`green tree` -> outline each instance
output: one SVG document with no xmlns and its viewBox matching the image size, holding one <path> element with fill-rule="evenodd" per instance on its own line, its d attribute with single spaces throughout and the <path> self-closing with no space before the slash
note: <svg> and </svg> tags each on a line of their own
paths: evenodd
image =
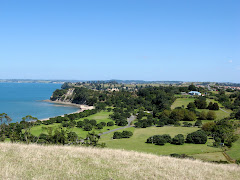
<svg viewBox="0 0 240 180">
<path fill-rule="evenodd" d="M 213 111 L 208 111 L 207 116 L 208 121 L 209 120 L 213 120 L 216 119 L 216 113 Z"/>
<path fill-rule="evenodd" d="M 181 145 L 185 144 L 184 143 L 184 136 L 181 134 L 179 134 L 175 136 L 172 140 L 172 144 Z"/>
</svg>

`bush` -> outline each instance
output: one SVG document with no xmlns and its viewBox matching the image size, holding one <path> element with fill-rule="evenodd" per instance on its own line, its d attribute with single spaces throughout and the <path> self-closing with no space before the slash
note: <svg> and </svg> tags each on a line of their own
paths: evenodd
<svg viewBox="0 0 240 180">
<path fill-rule="evenodd" d="M 203 112 L 200 112 L 199 117 L 200 120 L 206 120 L 207 118 L 207 113 L 205 111 L 201 111 Z"/>
<path fill-rule="evenodd" d="M 89 122 L 88 124 L 85 124 L 84 129 L 86 131 L 91 131 L 92 130 L 92 126 Z"/>
<path fill-rule="evenodd" d="M 100 123 L 96 125 L 97 129 L 103 129 L 103 125 Z"/>
<path fill-rule="evenodd" d="M 106 122 L 100 122 L 100 123 L 103 127 L 106 126 Z"/>
<path fill-rule="evenodd" d="M 183 127 L 192 127 L 192 124 L 187 122 L 183 122 Z"/>
<path fill-rule="evenodd" d="M 122 137 L 122 133 L 120 132 L 114 132 L 113 139 L 121 139 Z"/>
<path fill-rule="evenodd" d="M 107 121 L 107 126 L 114 126 L 114 122 L 113 121 L 109 121 L 108 123 Z"/>
<path fill-rule="evenodd" d="M 159 137 L 156 142 L 156 145 L 165 145 L 166 141 L 163 137 Z"/>
<path fill-rule="evenodd" d="M 162 137 L 163 138 L 165 139 L 167 143 L 171 143 L 172 141 L 172 139 L 170 135 L 168 134 L 163 134 Z"/>
<path fill-rule="evenodd" d="M 209 111 L 207 114 L 207 118 L 208 120 L 212 120 L 216 119 L 216 113 L 213 111 Z"/>
<path fill-rule="evenodd" d="M 165 125 L 164 122 L 160 121 L 157 122 L 157 127 L 163 127 Z"/>
<path fill-rule="evenodd" d="M 181 134 L 179 134 L 175 136 L 172 140 L 172 144 L 181 145 L 185 144 L 184 143 L 184 136 Z"/>
<path fill-rule="evenodd" d="M 207 136 L 205 132 L 201 130 L 198 130 L 198 131 L 188 134 L 186 140 L 187 143 L 201 144 L 205 144 L 207 141 Z"/>
<path fill-rule="evenodd" d="M 134 134 L 130 131 L 123 131 L 122 134 L 122 138 L 129 138 Z"/>
<path fill-rule="evenodd" d="M 83 121 L 78 121 L 77 123 L 77 127 L 80 128 L 82 128 L 84 125 Z"/>
<path fill-rule="evenodd" d="M 194 125 L 195 126 L 199 126 L 197 127 L 202 126 L 202 121 L 201 120 L 197 120 Z"/>
<path fill-rule="evenodd" d="M 93 119 L 88 122 L 93 126 L 96 126 L 97 123 L 96 120 Z"/>
</svg>

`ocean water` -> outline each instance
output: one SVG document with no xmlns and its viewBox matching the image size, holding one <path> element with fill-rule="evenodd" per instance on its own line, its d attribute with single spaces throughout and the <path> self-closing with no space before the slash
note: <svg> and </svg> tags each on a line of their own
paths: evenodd
<svg viewBox="0 0 240 180">
<path fill-rule="evenodd" d="M 44 100 L 49 99 L 55 89 L 60 89 L 62 84 L 55 84 L 33 83 L 0 83 L 0 113 L 6 113 L 12 118 L 12 122 L 20 122 L 25 115 L 30 115 L 39 119 L 43 119 L 60 115 L 71 113 L 76 111 L 79 109 L 76 107 L 58 105 L 51 103 L 41 101 Z"/>
</svg>

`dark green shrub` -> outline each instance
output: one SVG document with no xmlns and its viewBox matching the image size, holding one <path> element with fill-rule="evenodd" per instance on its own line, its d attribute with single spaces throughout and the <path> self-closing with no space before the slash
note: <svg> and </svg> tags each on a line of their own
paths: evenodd
<svg viewBox="0 0 240 180">
<path fill-rule="evenodd" d="M 186 142 L 188 143 L 201 144 L 205 144 L 207 141 L 207 136 L 205 132 L 201 130 L 194 132 L 187 135 Z"/>
<path fill-rule="evenodd" d="M 100 123 L 96 125 L 97 129 L 103 129 L 103 125 Z"/>
<path fill-rule="evenodd" d="M 84 122 L 82 121 L 78 121 L 77 123 L 77 127 L 80 128 L 82 128 L 84 126 Z"/>
<path fill-rule="evenodd" d="M 89 123 L 84 125 L 84 130 L 87 131 L 91 131 L 92 129 L 92 125 Z"/>
<path fill-rule="evenodd" d="M 194 125 L 195 126 L 199 126 L 197 127 L 202 126 L 202 121 L 201 120 L 197 120 Z"/>
<path fill-rule="evenodd" d="M 122 137 L 122 133 L 120 132 L 114 132 L 113 139 L 121 139 Z"/>
<path fill-rule="evenodd" d="M 165 145 L 166 141 L 163 137 L 159 137 L 156 141 L 156 145 Z"/>
<path fill-rule="evenodd" d="M 181 134 L 179 134 L 175 136 L 172 140 L 172 144 L 181 145 L 185 144 L 184 143 L 184 136 Z"/>
<path fill-rule="evenodd" d="M 113 121 L 109 121 L 108 123 L 107 121 L 107 126 L 114 126 L 114 122 Z"/>
<path fill-rule="evenodd" d="M 130 131 L 124 131 L 120 134 L 122 134 L 122 138 L 129 138 L 134 134 Z"/>
<path fill-rule="evenodd" d="M 96 120 L 93 119 L 88 122 L 93 126 L 96 126 L 97 123 Z"/>
</svg>

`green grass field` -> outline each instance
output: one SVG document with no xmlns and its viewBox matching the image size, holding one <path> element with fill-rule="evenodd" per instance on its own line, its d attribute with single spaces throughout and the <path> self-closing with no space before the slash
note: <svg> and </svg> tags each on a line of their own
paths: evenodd
<svg viewBox="0 0 240 180">
<path fill-rule="evenodd" d="M 171 107 L 171 109 L 175 109 L 176 107 L 180 107 L 184 106 L 184 108 L 187 108 L 187 106 L 190 102 L 194 102 L 195 98 L 177 98 L 174 102 Z"/>
<path fill-rule="evenodd" d="M 232 111 L 228 109 L 226 109 L 218 102 L 212 99 L 207 99 L 208 104 L 210 102 L 217 102 L 221 108 L 220 110 L 214 111 L 216 113 L 217 117 L 216 119 L 218 120 L 228 117 Z M 171 107 L 171 109 L 173 109 L 177 107 L 181 107 L 184 106 L 184 108 L 187 108 L 187 106 L 190 102 L 194 102 L 195 99 L 193 98 L 177 98 L 174 102 Z M 206 109 L 195 109 L 200 112 L 204 111 L 208 112 L 210 110 Z M 225 111 L 227 112 L 224 112 Z"/>
<path fill-rule="evenodd" d="M 215 152 L 211 153 L 197 154 L 192 155 L 194 158 L 199 159 L 206 161 L 227 161 L 225 157 L 222 153 L 223 152 Z"/>
<path fill-rule="evenodd" d="M 77 120 L 78 121 L 86 119 L 90 119 L 88 120 L 94 119 L 98 122 L 96 123 L 105 122 L 114 121 L 110 119 L 109 120 L 109 115 L 113 112 L 102 111 L 98 113 L 87 117 L 86 118 L 82 118 Z M 36 136 L 40 135 L 42 133 L 46 133 L 45 129 L 44 131 L 43 128 L 44 127 L 56 127 L 61 126 L 61 123 L 53 123 L 55 124 L 47 125 L 42 125 L 36 126 L 31 129 L 31 133 Z M 88 133 L 88 131 L 85 131 L 81 128 L 74 127 L 73 130 L 73 131 L 77 133 L 77 135 L 81 137 L 85 137 Z M 92 129 L 97 133 L 101 133 L 110 130 L 118 128 L 120 126 L 113 125 L 115 126 L 105 126 L 104 128 L 100 130 L 96 129 Z"/>
<path fill-rule="evenodd" d="M 134 131 L 133 136 L 131 138 L 125 139 L 112 139 L 113 133 L 106 134 L 101 136 L 100 142 L 105 142 L 108 148 L 117 149 L 134 150 L 134 151 L 151 153 L 159 155 L 168 155 L 173 153 L 184 154 L 192 155 L 193 154 L 200 154 L 212 152 L 217 152 L 221 151 L 221 149 L 208 146 L 206 145 L 211 144 L 212 140 L 209 139 L 207 143 L 205 144 L 192 144 L 176 145 L 170 144 L 168 143 L 163 146 L 153 145 L 155 144 L 149 144 L 145 143 L 147 139 L 151 136 L 159 134 L 159 135 L 164 134 L 170 134 L 172 138 L 173 137 L 178 134 L 184 134 L 185 136 L 189 133 L 190 133 L 195 131 L 199 129 L 195 127 L 177 127 L 167 126 L 163 127 L 157 127 L 141 128 L 137 128 L 134 130 L 134 128 L 129 128 L 124 130 L 129 130 Z"/>
<path fill-rule="evenodd" d="M 231 150 L 227 151 L 227 153 L 231 158 L 236 160 L 240 160 L 240 137 L 234 144 L 233 142 L 233 146 L 229 149 Z M 240 136 L 240 129 L 239 127 L 236 133 Z"/>
</svg>

